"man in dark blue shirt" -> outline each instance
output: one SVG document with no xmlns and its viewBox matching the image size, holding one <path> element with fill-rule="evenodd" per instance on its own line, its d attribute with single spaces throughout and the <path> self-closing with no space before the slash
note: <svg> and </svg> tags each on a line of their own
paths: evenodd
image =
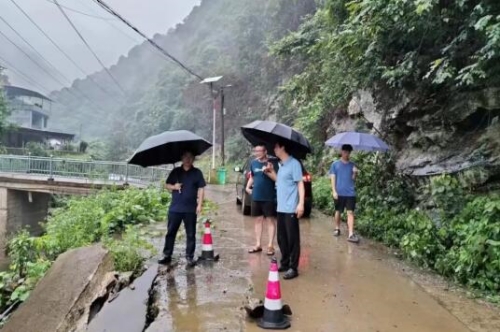
<svg viewBox="0 0 500 332">
<path fill-rule="evenodd" d="M 257 253 L 262 251 L 261 241 L 263 226 L 263 221 L 267 219 L 268 227 L 268 238 L 267 255 L 274 255 L 275 252 L 273 243 L 276 231 L 276 195 L 275 182 L 271 179 L 266 171 L 269 163 L 273 163 L 274 168 L 278 169 L 278 164 L 276 159 L 267 158 L 267 148 L 263 145 L 258 145 L 254 147 L 254 154 L 256 158 L 251 162 L 250 167 L 251 176 L 247 183 L 246 191 L 252 198 L 252 203 L 251 208 L 252 216 L 256 217 L 255 224 L 256 245 L 248 251 L 251 253 Z"/>
<path fill-rule="evenodd" d="M 197 215 L 201 213 L 204 195 L 204 188 L 206 185 L 202 172 L 193 166 L 194 156 L 191 152 L 185 152 L 182 157 L 182 166 L 173 169 L 166 180 L 166 189 L 172 192 L 172 199 L 168 214 L 168 226 L 163 253 L 164 257 L 158 261 L 161 264 L 170 264 L 175 242 L 176 236 L 181 223 L 184 222 L 184 226 L 186 231 L 186 257 L 189 266 L 194 266 L 194 256 L 196 244 L 196 229 Z"/>
</svg>

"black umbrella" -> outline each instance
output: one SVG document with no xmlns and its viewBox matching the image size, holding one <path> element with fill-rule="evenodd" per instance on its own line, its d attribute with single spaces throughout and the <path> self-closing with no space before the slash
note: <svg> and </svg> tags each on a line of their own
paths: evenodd
<svg viewBox="0 0 500 332">
<path fill-rule="evenodd" d="M 192 152 L 195 156 L 200 155 L 210 148 L 213 145 L 199 136 L 187 130 L 180 130 L 178 131 L 168 131 L 148 138 L 142 143 L 128 162 L 131 164 L 139 165 L 144 167 L 161 165 L 166 164 L 173 164 L 180 161 L 183 153 L 187 151 Z"/>
<path fill-rule="evenodd" d="M 242 127 L 241 128 L 243 136 L 253 145 L 262 144 L 266 145 L 267 149 L 270 154 L 273 154 L 274 145 L 279 141 L 284 141 L 289 153 L 295 157 L 301 159 L 305 159 L 306 155 L 312 152 L 312 148 L 310 144 L 303 134 L 292 128 L 283 124 L 270 121 L 262 121 L 258 120 Z"/>
</svg>

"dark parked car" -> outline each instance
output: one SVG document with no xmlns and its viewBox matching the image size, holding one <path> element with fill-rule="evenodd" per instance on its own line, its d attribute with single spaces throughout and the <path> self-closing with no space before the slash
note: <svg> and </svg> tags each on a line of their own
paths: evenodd
<svg viewBox="0 0 500 332">
<path fill-rule="evenodd" d="M 250 163 L 254 158 L 252 157 L 247 159 L 243 167 L 236 167 L 235 171 L 239 173 L 236 184 L 236 203 L 241 206 L 241 210 L 244 215 L 250 215 L 251 211 L 251 197 L 245 190 L 248 181 L 250 177 Z M 304 185 L 305 185 L 305 196 L 304 217 L 309 217 L 311 213 L 312 205 L 312 178 L 310 174 L 305 169 L 301 161 L 299 160 L 301 164 L 302 168 Z"/>
</svg>

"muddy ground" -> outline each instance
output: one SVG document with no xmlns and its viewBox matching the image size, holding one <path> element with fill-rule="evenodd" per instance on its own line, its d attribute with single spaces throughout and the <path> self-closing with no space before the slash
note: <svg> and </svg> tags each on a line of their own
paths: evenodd
<svg viewBox="0 0 500 332">
<path fill-rule="evenodd" d="M 465 292 L 453 288 L 440 278 L 412 267 L 398 260 L 385 248 L 364 239 L 360 245 L 348 244 L 344 235 L 337 239 L 332 236 L 331 219 L 315 211 L 312 217 L 301 221 L 302 250 L 299 279 L 281 282 L 283 302 L 289 304 L 293 311 L 290 331 L 310 331 L 379 332 L 392 331 L 415 332 L 489 332 L 500 331 L 500 310 L 496 307 L 466 297 Z M 216 227 L 213 231 L 215 252 L 222 257 L 219 262 L 186 269 L 184 258 L 184 238 L 177 242 L 175 254 L 177 262 L 172 270 L 162 267 L 156 281 L 156 303 L 159 308 L 146 331 L 255 331 L 260 330 L 255 323 L 246 317 L 242 309 L 247 297 L 264 298 L 270 260 L 264 253 L 248 254 L 246 249 L 254 243 L 252 218 L 242 216 L 235 204 L 233 186 L 209 188 L 208 197 L 219 203 L 219 209 L 213 217 Z M 154 243 L 161 249 L 163 239 L 159 237 Z"/>
</svg>

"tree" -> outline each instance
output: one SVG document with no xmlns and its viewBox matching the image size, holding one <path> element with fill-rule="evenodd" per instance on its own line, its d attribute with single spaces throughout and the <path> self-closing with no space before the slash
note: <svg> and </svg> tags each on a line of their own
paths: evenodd
<svg viewBox="0 0 500 332">
<path fill-rule="evenodd" d="M 3 74 L 2 73 L 2 68 L 0 65 L 0 87 L 6 85 L 10 85 L 9 79 L 7 75 Z"/>
<path fill-rule="evenodd" d="M 333 116 L 345 116 L 348 102 L 357 91 L 364 89 L 373 93 L 379 109 L 389 109 L 405 99 L 410 100 L 408 109 L 402 109 L 400 116 L 411 116 L 410 112 L 417 109 L 419 117 L 436 115 L 457 95 L 490 87 L 500 87 L 500 2 L 493 0 L 410 0 L 406 1 L 386 0 L 326 0 L 316 13 L 304 22 L 299 30 L 291 33 L 273 46 L 273 53 L 285 61 L 299 63 L 305 68 L 284 86 L 283 109 L 288 111 L 281 114 L 284 120 L 291 119 L 308 133 L 312 141 L 320 145 Z"/>
<path fill-rule="evenodd" d="M 2 87 L 3 86 L 1 81 L 5 76 L 4 82 L 8 82 L 8 80 L 6 76 L 2 75 L 2 69 L 0 66 L 0 137 L 3 137 L 5 133 L 9 126 L 8 127 L 7 119 L 10 114 L 10 112 L 7 106 L 4 94 Z"/>
</svg>

